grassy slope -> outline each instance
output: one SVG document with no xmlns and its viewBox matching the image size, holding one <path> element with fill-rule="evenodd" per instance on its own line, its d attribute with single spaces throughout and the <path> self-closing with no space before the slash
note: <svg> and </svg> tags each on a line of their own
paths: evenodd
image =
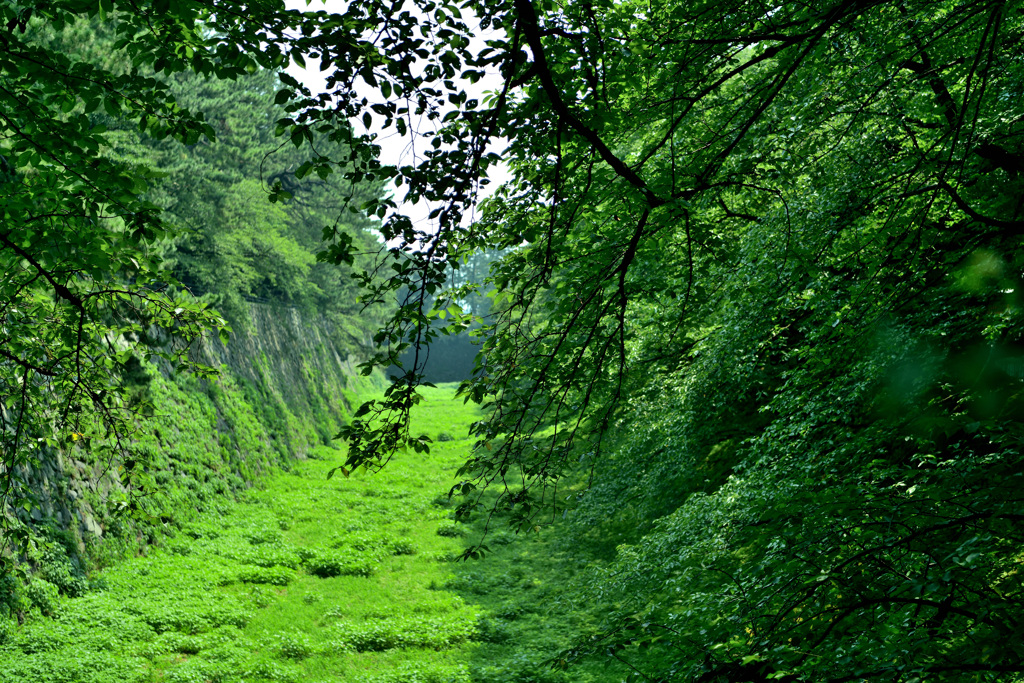
<svg viewBox="0 0 1024 683">
<path fill-rule="evenodd" d="M 554 672 L 540 664 L 572 635 L 571 610 L 562 601 L 560 587 L 576 569 L 571 562 L 558 555 L 544 533 L 516 541 L 505 531 L 492 532 L 488 539 L 495 552 L 483 561 L 455 564 L 450 561 L 480 528 L 458 526 L 448 520 L 450 506 L 444 495 L 468 449 L 467 426 L 476 416 L 473 408 L 452 400 L 453 386 L 425 391 L 428 399 L 416 412 L 414 429 L 436 439 L 430 456 L 403 455 L 380 474 L 326 481 L 325 473 L 342 455 L 325 447 L 289 472 L 275 474 L 238 504 L 223 503 L 148 556 L 127 561 L 94 578 L 96 589 L 74 600 L 53 597 L 53 619 L 34 612 L 23 628 L 0 631 L 0 681 L 40 682 L 248 682 L 257 681 L 411 683 L 616 680 L 606 671 Z M 436 441 L 443 432 L 454 440 Z"/>
</svg>

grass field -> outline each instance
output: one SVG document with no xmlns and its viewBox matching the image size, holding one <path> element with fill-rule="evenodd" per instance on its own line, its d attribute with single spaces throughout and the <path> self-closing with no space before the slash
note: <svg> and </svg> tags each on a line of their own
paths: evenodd
<svg viewBox="0 0 1024 683">
<path fill-rule="evenodd" d="M 453 522 L 446 494 L 469 450 L 468 425 L 478 417 L 474 408 L 454 399 L 454 385 L 424 390 L 426 399 L 415 412 L 413 430 L 435 439 L 430 455 L 401 454 L 381 473 L 326 479 L 326 472 L 342 460 L 342 453 L 325 447 L 289 471 L 275 474 L 237 503 L 223 502 L 216 512 L 177 532 L 163 546 L 92 577 L 92 590 L 76 600 L 54 597 L 49 617 L 36 611 L 23 627 L 0 630 L 0 680 L 24 683 L 110 683 L 133 682 L 204 683 L 304 682 L 389 683 L 533 682 L 618 680 L 606 671 L 575 671 L 571 677 L 543 664 L 577 628 L 559 588 L 577 569 L 539 534 L 519 539 L 499 527 L 486 540 L 494 551 L 481 561 L 452 562 L 481 529 Z"/>
</svg>

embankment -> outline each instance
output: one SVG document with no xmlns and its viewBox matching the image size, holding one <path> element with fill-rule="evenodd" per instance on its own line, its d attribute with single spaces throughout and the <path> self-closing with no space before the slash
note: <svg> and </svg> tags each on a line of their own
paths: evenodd
<svg viewBox="0 0 1024 683">
<path fill-rule="evenodd" d="M 226 345 L 212 339 L 196 350 L 206 363 L 222 369 L 219 378 L 206 381 L 139 362 L 129 378 L 140 399 L 149 399 L 155 412 L 141 423 L 129 457 L 122 464 L 103 448 L 77 443 L 67 450 L 46 452 L 35 467 L 20 472 L 20 485 L 31 491 L 37 502 L 30 510 L 7 510 L 24 532 L 35 540 L 38 553 L 27 558 L 29 567 L 41 578 L 82 577 L 85 564 L 103 564 L 138 549 L 224 499 L 252 485 L 262 472 L 305 457 L 312 447 L 328 443 L 347 418 L 356 395 L 367 390 L 372 381 L 355 373 L 354 359 L 325 320 L 305 317 L 292 308 L 250 303 L 248 320 Z M 61 567 L 57 570 L 45 568 L 48 556 Z M 73 586 L 54 581 L 62 591 L 73 592 Z M 125 484 L 129 479 L 136 488 L 131 497 Z"/>
</svg>

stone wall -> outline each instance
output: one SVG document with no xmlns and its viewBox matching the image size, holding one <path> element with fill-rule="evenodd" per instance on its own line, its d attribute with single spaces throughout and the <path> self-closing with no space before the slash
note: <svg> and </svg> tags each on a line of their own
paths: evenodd
<svg viewBox="0 0 1024 683">
<path fill-rule="evenodd" d="M 357 396 L 377 388 L 378 378 L 361 378 L 354 368 L 358 361 L 338 347 L 326 320 L 304 318 L 296 309 L 250 303 L 248 333 L 233 335 L 227 345 L 210 339 L 196 350 L 204 361 L 222 370 L 219 378 L 208 382 L 147 366 L 145 388 L 156 406 L 156 414 L 142 422 L 134 446 L 145 472 L 143 477 L 152 492 L 142 498 L 148 520 L 125 514 L 128 501 L 116 461 L 81 448 L 44 454 L 38 466 L 18 473 L 22 483 L 37 499 L 31 510 L 5 511 L 23 521 L 34 534 L 64 533 L 81 550 L 102 546 L 105 537 L 133 538 L 142 543 L 153 541 L 163 527 L 171 526 L 249 486 L 269 467 L 287 466 L 289 459 L 306 457 L 314 447 L 329 444 L 350 413 Z"/>
</svg>

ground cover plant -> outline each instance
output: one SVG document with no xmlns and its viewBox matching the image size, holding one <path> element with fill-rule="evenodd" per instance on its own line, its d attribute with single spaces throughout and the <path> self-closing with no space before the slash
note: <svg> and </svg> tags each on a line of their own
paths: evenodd
<svg viewBox="0 0 1024 683">
<path fill-rule="evenodd" d="M 509 533 L 494 534 L 495 557 L 468 563 L 456 563 L 469 537 L 481 534 L 483 518 L 468 524 L 454 522 L 446 493 L 469 446 L 468 423 L 478 417 L 476 409 L 454 398 L 454 385 L 424 390 L 427 399 L 416 411 L 416 427 L 428 434 L 451 436 L 428 456 L 400 456 L 385 473 L 326 479 L 326 473 L 343 455 L 325 446 L 310 459 L 267 477 L 262 486 L 174 531 L 162 545 L 91 576 L 79 597 L 69 599 L 40 577 L 30 583 L 33 606 L 23 628 L 7 620 L 0 635 L 0 680 L 28 683 L 258 682 L 467 683 L 471 681 L 569 681 L 543 663 L 561 642 L 551 634 L 566 627 L 566 619 L 551 619 L 529 601 L 557 588 L 545 548 L 534 544 L 534 551 L 513 548 Z"/>
<path fill-rule="evenodd" d="M 291 180 L 392 181 L 400 192 L 377 199 L 341 195 L 340 213 L 380 220 L 381 246 L 369 266 L 351 225 L 313 223 L 321 264 L 354 265 L 361 303 L 391 307 L 361 370 L 399 368 L 388 392 L 356 409 L 342 432 L 347 458 L 327 470 L 352 479 L 433 447 L 410 422 L 424 383 L 431 340 L 475 326 L 481 351 L 461 391 L 484 407 L 467 460 L 457 471 L 455 520 L 440 519 L 432 561 L 494 553 L 478 525 L 504 521 L 544 542 L 545 526 L 564 532 L 553 549 L 594 566 L 576 575 L 561 600 L 588 623 L 565 624 L 570 643 L 553 660 L 576 672 L 616 661 L 633 681 L 1019 682 L 1024 675 L 1022 554 L 1024 375 L 1024 17 L 1019 0 L 590 1 L 510 0 L 361 0 L 332 11 L 287 10 L 283 2 L 55 0 L 0 7 L 9 35 L 0 47 L 0 182 L 5 208 L 0 254 L 5 272 L 0 370 L 6 490 L 43 449 L 94 438 L 83 424 L 132 427 L 123 340 L 155 322 L 186 331 L 218 324 L 205 308 L 169 307 L 152 253 L 167 226 L 144 198 L 146 173 L 106 158 L 114 138 L 100 117 L 121 115 L 151 135 L 196 146 L 216 133 L 202 114 L 185 111 L 164 82 L 185 71 L 231 80 L 261 68 L 279 72 L 280 88 L 266 93 L 286 114 L 265 127 L 300 152 L 296 164 L 263 186 L 270 204 L 300 203 Z M 427 555 L 383 555 L 373 535 L 383 526 L 412 523 L 400 516 L 415 500 L 367 494 L 345 508 L 364 526 L 293 555 L 289 531 L 258 552 L 238 543 L 218 590 L 248 589 L 257 619 L 310 577 L 342 584 L 379 580 L 387 563 L 417 563 Z M 136 68 L 126 75 L 80 66 L 75 55 L 35 39 L 40 29 L 76 26 L 98 15 Z M 175 603 L 153 603 L 150 628 L 199 635 L 244 619 L 247 602 L 179 614 Z M 335 628 L 336 641 L 366 657 L 393 645 L 424 644 L 435 622 L 406 620 L 408 643 L 373 614 L 362 629 Z M 435 586 L 485 600 L 506 590 L 526 593 L 525 575 L 460 569 Z M 230 248 L 272 232 L 240 198 L 259 194 L 241 178 L 222 214 L 239 220 L 239 232 L 191 244 Z M 250 676 L 269 678 L 316 659 L 298 635 L 275 648 Z M 81 577 L 57 572 L 27 593 L 39 613 L 56 614 Z M 450 274 L 490 250 L 503 252 L 480 287 L 457 286 Z M 473 636 L 497 647 L 527 619 L 490 621 L 484 613 Z M 328 76 L 323 92 L 314 92 L 283 70 L 311 59 Z M 311 268 L 281 240 L 271 240 L 279 275 Z M 408 153 L 398 161 L 381 159 L 377 132 L 395 133 Z M 243 267 L 255 293 L 274 294 L 279 280 Z M 473 295 L 494 291 L 484 322 L 467 315 Z M 504 161 L 512 178 L 486 200 L 482 191 Z M 426 201 L 430 220 L 413 222 L 406 205 Z M 540 594 L 546 620 L 556 623 L 553 595 Z M 522 666 L 505 679 L 540 677 Z"/>
</svg>

